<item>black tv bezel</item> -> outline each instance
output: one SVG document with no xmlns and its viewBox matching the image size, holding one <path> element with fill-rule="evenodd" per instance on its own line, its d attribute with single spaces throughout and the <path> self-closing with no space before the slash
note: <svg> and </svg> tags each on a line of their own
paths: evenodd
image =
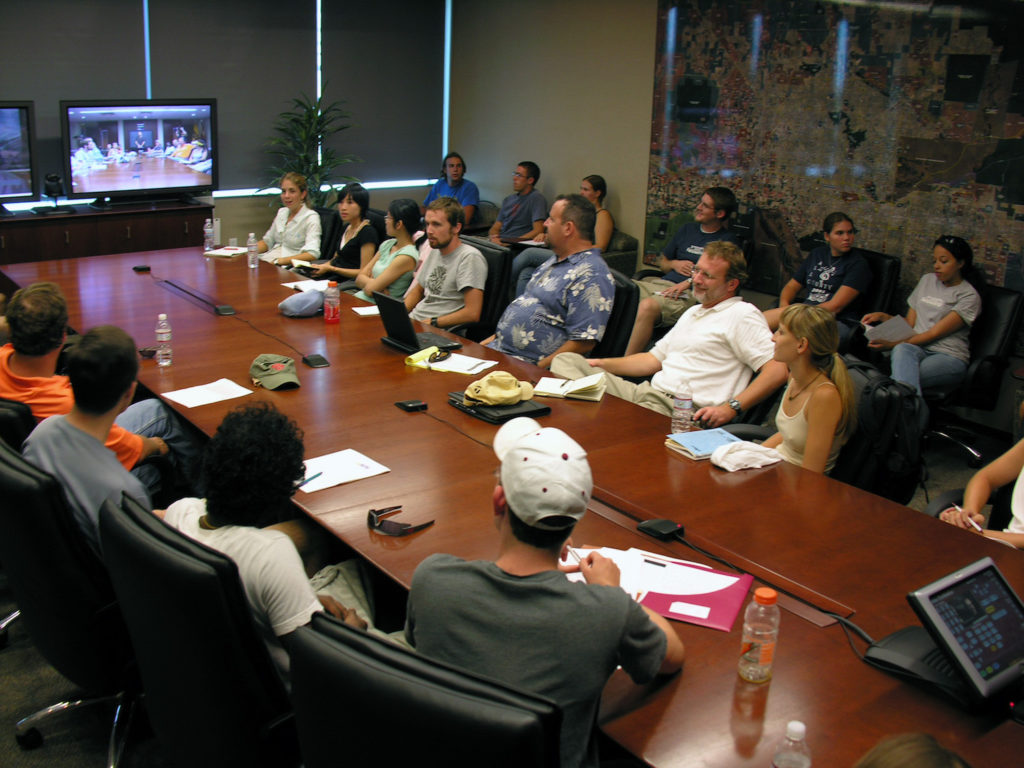
<svg viewBox="0 0 1024 768">
<path fill-rule="evenodd" d="M 60 100 L 59 117 L 61 125 L 62 151 L 62 165 L 68 199 L 80 200 L 94 198 L 98 201 L 111 200 L 145 201 L 164 199 L 186 199 L 196 196 L 210 194 L 219 187 L 219 171 L 220 151 L 217 115 L 217 98 L 206 98 L 144 99 L 116 99 Z M 74 190 L 71 160 L 71 145 L 69 109 L 96 108 L 108 107 L 113 108 L 138 107 L 143 108 L 174 107 L 175 106 L 210 106 L 210 142 L 212 149 L 211 183 L 207 185 L 166 187 L 128 190 L 103 190 L 80 192 Z"/>
<path fill-rule="evenodd" d="M 0 108 L 6 109 L 11 108 L 26 109 L 28 116 L 28 136 L 30 160 L 30 192 L 28 196 L 21 195 L 15 196 L 6 196 L 0 193 L 0 204 L 21 202 L 30 203 L 40 200 L 40 180 L 38 151 L 36 137 L 34 100 L 10 100 L 0 100 Z"/>
</svg>

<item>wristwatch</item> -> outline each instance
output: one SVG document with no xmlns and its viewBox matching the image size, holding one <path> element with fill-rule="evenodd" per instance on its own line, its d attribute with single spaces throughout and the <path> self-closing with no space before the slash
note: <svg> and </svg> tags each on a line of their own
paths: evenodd
<svg viewBox="0 0 1024 768">
<path fill-rule="evenodd" d="M 430 325 L 434 327 L 439 327 L 438 322 L 438 318 L 436 317 L 432 317 L 430 321 Z"/>
<path fill-rule="evenodd" d="M 742 408 L 739 402 L 736 398 L 733 398 L 728 401 L 728 404 L 736 413 L 737 418 L 742 412 Z"/>
</svg>

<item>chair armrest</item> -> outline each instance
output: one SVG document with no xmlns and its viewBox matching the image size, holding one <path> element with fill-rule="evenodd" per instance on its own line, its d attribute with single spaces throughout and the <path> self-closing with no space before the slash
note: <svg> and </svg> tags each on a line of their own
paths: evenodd
<svg viewBox="0 0 1024 768">
<path fill-rule="evenodd" d="M 647 277 L 663 277 L 664 273 L 660 269 L 645 268 L 637 271 L 632 278 L 635 280 L 640 280 Z"/>
<path fill-rule="evenodd" d="M 964 489 L 951 489 L 943 492 L 932 498 L 923 511 L 924 514 L 933 517 L 937 517 L 941 512 L 955 504 L 959 505 L 963 500 Z"/>
</svg>

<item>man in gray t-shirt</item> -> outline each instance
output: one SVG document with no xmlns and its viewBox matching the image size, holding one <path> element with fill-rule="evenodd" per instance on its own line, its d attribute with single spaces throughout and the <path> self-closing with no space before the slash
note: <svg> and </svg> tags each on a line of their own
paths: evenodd
<svg viewBox="0 0 1024 768">
<path fill-rule="evenodd" d="M 483 304 L 483 290 L 487 276 L 487 265 L 481 253 L 475 248 L 461 242 L 459 237 L 464 221 L 463 208 L 454 198 L 444 197 L 431 202 L 425 215 L 427 237 L 432 249 L 405 296 L 405 305 L 413 319 L 429 323 L 433 326 L 444 328 L 479 320 Z"/>
<path fill-rule="evenodd" d="M 562 708 L 561 766 L 596 766 L 598 762 L 592 730 L 602 689 L 618 665 L 639 684 L 680 669 L 685 651 L 677 633 L 664 618 L 635 602 L 619 586 L 619 571 L 613 561 L 591 552 L 578 565 L 587 583 L 569 581 L 559 569 L 559 561 L 574 526 L 585 513 L 593 484 L 585 451 L 561 430 L 542 427 L 533 419 L 519 418 L 506 423 L 496 434 L 493 447 L 501 463 L 500 480 L 493 497 L 500 551 L 496 561 L 465 561 L 449 555 L 433 555 L 420 564 L 414 575 L 407 608 L 406 638 L 420 653 L 552 699 Z"/>
<path fill-rule="evenodd" d="M 67 352 L 67 369 L 75 403 L 68 415 L 53 415 L 41 422 L 25 441 L 22 453 L 28 461 L 55 476 L 64 488 L 73 516 L 90 546 L 99 554 L 98 521 L 99 508 L 106 498 L 120 506 L 123 491 L 147 509 L 152 507 L 146 487 L 122 466 L 117 455 L 104 445 L 116 417 L 130 405 L 136 389 L 138 358 L 134 341 L 125 331 L 114 326 L 100 326 L 89 331 Z"/>
</svg>

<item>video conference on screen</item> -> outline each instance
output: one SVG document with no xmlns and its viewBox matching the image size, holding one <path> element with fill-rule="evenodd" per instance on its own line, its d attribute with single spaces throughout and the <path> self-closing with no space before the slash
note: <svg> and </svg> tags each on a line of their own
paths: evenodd
<svg viewBox="0 0 1024 768">
<path fill-rule="evenodd" d="M 124 107 L 93 109 L 69 109 L 68 116 L 71 155 L 72 189 L 77 192 L 95 190 L 100 176 L 104 191 L 115 192 L 185 186 L 207 187 L 212 185 L 213 151 L 209 105 L 164 107 Z"/>
<path fill-rule="evenodd" d="M 33 195 L 30 150 L 28 135 L 27 113 L 24 109 L 14 108 L 0 108 L 0 197 L 7 198 L 22 196 L 29 198 Z"/>
</svg>

